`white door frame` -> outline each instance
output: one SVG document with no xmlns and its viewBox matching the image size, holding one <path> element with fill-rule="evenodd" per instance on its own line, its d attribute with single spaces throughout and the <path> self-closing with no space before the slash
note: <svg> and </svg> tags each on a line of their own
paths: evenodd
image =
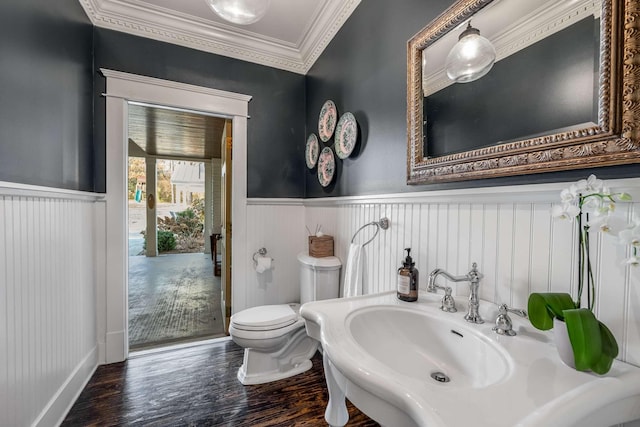
<svg viewBox="0 0 640 427">
<path fill-rule="evenodd" d="M 106 175 L 104 265 L 104 277 L 98 277 L 97 302 L 97 327 L 99 363 L 112 363 L 125 360 L 128 355 L 128 303 L 127 286 L 128 274 L 127 239 L 127 171 L 128 143 L 127 126 L 129 101 L 141 102 L 204 112 L 232 119 L 234 140 L 232 164 L 232 222 L 234 226 L 232 257 L 234 265 L 232 273 L 232 299 L 235 292 L 236 284 L 245 283 L 247 265 L 246 254 L 247 134 L 248 104 L 251 96 L 104 69 L 100 70 L 106 78 Z"/>
</svg>

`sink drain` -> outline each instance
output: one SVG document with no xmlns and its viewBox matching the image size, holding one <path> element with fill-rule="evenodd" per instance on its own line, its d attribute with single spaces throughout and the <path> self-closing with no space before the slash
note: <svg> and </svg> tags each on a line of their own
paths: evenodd
<svg viewBox="0 0 640 427">
<path fill-rule="evenodd" d="M 431 377 L 435 380 L 442 383 L 446 383 L 450 381 L 450 378 L 445 374 L 441 372 L 433 372 L 432 374 L 431 372 Z"/>
</svg>

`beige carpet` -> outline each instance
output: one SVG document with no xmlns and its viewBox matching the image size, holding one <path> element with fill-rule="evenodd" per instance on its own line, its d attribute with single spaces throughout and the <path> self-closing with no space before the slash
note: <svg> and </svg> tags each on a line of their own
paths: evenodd
<svg viewBox="0 0 640 427">
<path fill-rule="evenodd" d="M 209 254 L 174 254 L 148 258 L 144 256 L 129 256 L 129 346 L 134 350 L 202 338 L 216 337 L 224 335 L 220 299 L 220 278 L 213 275 L 213 266 Z"/>
</svg>

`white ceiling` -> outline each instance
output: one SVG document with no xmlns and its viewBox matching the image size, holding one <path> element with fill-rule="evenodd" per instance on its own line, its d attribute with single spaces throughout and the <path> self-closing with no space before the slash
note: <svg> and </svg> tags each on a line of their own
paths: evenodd
<svg viewBox="0 0 640 427">
<path fill-rule="evenodd" d="M 254 24 L 244 26 L 228 23 L 217 16 L 208 6 L 204 0 L 79 0 L 92 22 L 96 26 L 184 46 L 302 74 L 306 73 L 353 11 L 362 0 L 272 0 L 269 10 L 263 19 Z"/>
</svg>

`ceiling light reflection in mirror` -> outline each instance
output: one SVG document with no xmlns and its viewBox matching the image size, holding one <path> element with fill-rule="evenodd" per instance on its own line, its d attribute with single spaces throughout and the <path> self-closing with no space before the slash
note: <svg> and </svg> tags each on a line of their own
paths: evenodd
<svg viewBox="0 0 640 427">
<path fill-rule="evenodd" d="M 445 66 L 448 78 L 457 83 L 466 83 L 474 81 L 487 74 L 491 69 L 495 61 L 496 53 L 494 48 L 490 41 L 481 35 L 479 30 L 471 26 L 470 20 L 467 27 L 460 35 L 458 41 L 453 47 L 447 56 Z"/>
<path fill-rule="evenodd" d="M 531 0 L 523 1 L 495 0 L 473 16 L 473 27 L 481 29 L 483 36 L 491 42 L 496 52 L 495 63 L 557 32 L 590 15 L 599 18 L 601 7 L 600 1 L 588 0 L 561 1 L 553 0 Z M 470 23 L 466 20 L 425 49 L 422 56 L 422 71 L 423 93 L 425 97 L 455 83 L 447 74 L 445 65 L 447 56 L 457 42 L 461 34 Z"/>
</svg>

